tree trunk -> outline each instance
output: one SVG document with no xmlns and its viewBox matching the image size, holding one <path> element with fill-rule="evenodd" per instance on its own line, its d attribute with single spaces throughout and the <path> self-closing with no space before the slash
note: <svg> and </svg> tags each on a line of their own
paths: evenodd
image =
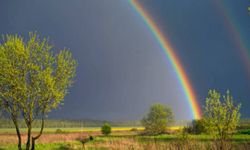
<svg viewBox="0 0 250 150">
<path fill-rule="evenodd" d="M 44 115 L 42 118 L 42 122 L 40 131 L 38 135 L 34 137 L 32 137 L 32 145 L 31 150 L 35 150 L 35 141 L 42 135 L 44 127 Z"/>
<path fill-rule="evenodd" d="M 26 150 L 29 150 L 30 146 L 31 132 L 31 127 L 32 129 L 31 125 L 28 125 L 28 132 L 27 137 Z"/>
<path fill-rule="evenodd" d="M 36 140 L 33 136 L 32 139 L 32 145 L 31 150 L 35 150 L 35 140 Z"/>
<path fill-rule="evenodd" d="M 22 148 L 21 143 L 22 145 L 21 140 L 21 134 L 18 126 L 17 121 L 15 121 L 13 120 L 16 130 L 16 131 L 18 138 L 18 150 L 22 150 Z"/>
</svg>

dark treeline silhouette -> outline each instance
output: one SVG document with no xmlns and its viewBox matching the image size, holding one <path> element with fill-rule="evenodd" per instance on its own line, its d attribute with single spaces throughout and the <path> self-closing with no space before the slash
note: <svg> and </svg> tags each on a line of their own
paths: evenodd
<svg viewBox="0 0 250 150">
<path fill-rule="evenodd" d="M 97 120 L 84 119 L 80 120 L 56 120 L 48 119 L 45 124 L 45 128 L 68 128 L 79 127 L 77 128 L 84 127 L 99 127 L 103 125 L 107 121 Z M 141 126 L 141 124 L 139 120 L 134 120 L 136 121 L 108 121 L 113 127 L 132 127 Z M 14 128 L 14 126 L 11 120 L 7 119 L 0 119 L 0 128 Z M 33 127 L 36 128 L 40 127 L 40 124 L 41 120 L 36 120 L 34 123 Z M 26 126 L 24 121 L 20 121 L 20 126 L 21 128 L 25 128 Z"/>
</svg>

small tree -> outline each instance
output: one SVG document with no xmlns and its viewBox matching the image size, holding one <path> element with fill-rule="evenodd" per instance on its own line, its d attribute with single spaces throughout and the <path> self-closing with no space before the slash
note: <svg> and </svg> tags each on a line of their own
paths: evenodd
<svg viewBox="0 0 250 150">
<path fill-rule="evenodd" d="M 164 105 L 160 104 L 155 104 L 151 106 L 149 112 L 146 117 L 145 116 L 142 120 L 142 124 L 145 128 L 145 131 L 147 134 L 154 135 L 160 134 L 165 132 L 165 131 L 167 124 L 173 121 L 173 114 L 172 109 Z"/>
<path fill-rule="evenodd" d="M 109 135 L 111 132 L 111 128 L 110 124 L 106 123 L 101 127 L 101 130 L 102 134 L 107 135 Z"/>
<path fill-rule="evenodd" d="M 204 132 L 205 132 L 205 128 L 203 119 L 198 119 L 200 120 L 193 120 L 191 123 L 191 124 L 184 128 L 185 132 L 193 134 L 200 134 Z"/>
<path fill-rule="evenodd" d="M 18 139 L 18 149 L 21 150 L 21 137 L 18 120 L 23 119 L 27 127 L 27 135 L 26 150 L 30 150 L 30 144 L 32 141 L 32 145 L 31 149 L 35 149 L 35 142 L 42 134 L 44 126 L 44 120 L 46 115 L 53 109 L 57 108 L 62 102 L 65 96 L 68 92 L 68 88 L 73 84 L 73 78 L 75 77 L 76 63 L 69 50 L 62 50 L 57 55 L 53 54 L 51 50 L 53 46 L 49 44 L 47 39 L 40 40 L 36 33 L 30 33 L 28 41 L 26 43 L 21 36 L 15 35 L 5 35 L 3 44 L 0 44 L 0 105 L 9 115 L 15 126 Z M 40 131 L 37 136 L 31 134 L 32 132 L 32 126 L 35 119 L 41 119 L 41 126 Z"/>
<path fill-rule="evenodd" d="M 223 100 L 222 102 L 220 93 L 215 90 L 209 90 L 208 95 L 206 99 L 206 105 L 205 105 L 203 117 L 204 121 L 204 125 L 207 131 L 216 135 L 220 142 L 222 147 L 224 142 L 235 129 L 239 122 L 240 116 L 240 111 L 239 113 L 240 107 L 240 103 L 239 105 L 235 105 L 233 101 L 233 97 L 231 96 L 229 91 L 227 91 L 225 96 L 223 96 Z"/>
</svg>

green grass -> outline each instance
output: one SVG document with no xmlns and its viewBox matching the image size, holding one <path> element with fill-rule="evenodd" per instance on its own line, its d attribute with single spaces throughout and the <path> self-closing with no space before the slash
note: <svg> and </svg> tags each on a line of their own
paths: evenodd
<svg viewBox="0 0 250 150">
<path fill-rule="evenodd" d="M 87 145 L 89 145 L 89 149 L 91 149 L 91 145 L 93 145 L 93 146 L 98 143 L 103 143 L 111 141 L 113 142 L 116 141 L 121 141 L 130 139 L 134 139 L 139 142 L 142 143 L 152 142 L 152 141 L 168 143 L 174 142 L 182 140 L 182 135 L 178 134 L 180 135 L 168 135 L 150 136 L 130 135 L 119 135 L 101 136 L 95 137 L 93 141 L 88 142 Z M 67 142 L 51 143 L 41 144 L 37 144 L 36 147 L 37 150 L 62 150 L 79 149 L 82 147 L 81 143 L 78 141 L 69 141 Z M 213 137 L 209 135 L 188 135 L 188 140 L 194 140 L 200 142 L 205 142 L 205 143 L 213 141 Z M 232 142 L 240 144 L 242 142 L 250 142 L 250 135 L 238 134 L 237 134 L 232 137 Z M 9 144 L 5 145 L 0 145 L 0 150 L 15 150 L 16 148 L 16 144 Z"/>
<path fill-rule="evenodd" d="M 129 139 L 131 138 L 136 139 L 142 142 L 153 141 L 153 140 L 160 141 L 169 142 L 179 140 L 183 140 L 183 136 L 180 134 L 173 134 L 175 135 L 167 134 L 154 136 L 150 136 L 132 135 L 116 135 L 112 134 L 114 135 L 105 136 L 101 136 L 95 137 L 95 142 L 103 142 L 113 140 Z M 193 140 L 206 142 L 207 141 L 213 141 L 214 139 L 214 137 L 210 135 L 204 134 L 200 134 L 202 135 L 188 135 L 187 140 Z M 240 134 L 236 134 L 232 136 L 231 140 L 235 142 L 250 142 L 250 135 Z"/>
<path fill-rule="evenodd" d="M 100 136 L 94 137 L 94 141 L 91 141 L 87 143 L 88 147 L 87 149 L 91 149 L 91 145 L 93 149 L 96 149 L 95 144 L 104 143 L 111 143 L 111 145 L 116 142 L 119 143 L 119 141 L 126 141 L 131 142 L 131 138 L 138 142 L 143 144 L 144 143 L 148 143 L 157 142 L 167 144 L 178 141 L 184 140 L 200 142 L 205 143 L 210 143 L 214 141 L 214 137 L 210 135 L 203 134 L 199 135 L 187 135 L 187 137 L 185 137 L 181 134 L 167 134 L 155 136 L 143 136 L 135 134 L 139 132 L 132 132 L 130 131 L 132 127 L 114 127 L 113 130 L 118 131 L 126 131 L 124 132 L 115 132 L 112 134 L 108 136 Z M 80 149 L 82 148 L 82 144 L 78 141 L 68 141 L 66 142 L 49 143 L 43 144 L 37 144 L 36 147 L 37 150 L 61 150 Z M 85 132 L 89 132 L 100 131 L 100 128 L 96 127 L 86 127 L 84 128 L 45 128 L 45 133 L 49 133 L 54 134 L 57 129 L 61 129 L 62 131 L 67 133 L 70 132 L 78 132 L 82 131 Z M 240 134 L 239 132 L 233 136 L 232 139 L 232 143 L 235 143 L 240 145 L 242 143 L 250 143 L 250 135 L 246 134 Z M 16 143 L 3 145 L 3 143 L 0 143 L 0 150 L 16 150 L 17 148 Z M 0 134 L 11 133 L 11 134 L 15 134 L 15 129 L 11 128 L 0 128 Z M 38 132 L 40 128 L 34 128 L 33 131 Z M 21 129 L 22 132 L 26 132 L 26 131 L 25 127 Z M 143 128 L 136 128 L 140 130 Z"/>
<path fill-rule="evenodd" d="M 82 145 L 78 142 L 62 142 L 60 143 L 52 143 L 40 144 L 36 144 L 36 150 L 68 150 L 73 148 L 75 144 L 76 147 L 76 145 L 80 147 Z M 15 150 L 17 149 L 17 145 L 13 144 L 9 145 L 0 145 L 0 150 Z M 23 144 L 23 148 L 25 147 Z"/>
</svg>

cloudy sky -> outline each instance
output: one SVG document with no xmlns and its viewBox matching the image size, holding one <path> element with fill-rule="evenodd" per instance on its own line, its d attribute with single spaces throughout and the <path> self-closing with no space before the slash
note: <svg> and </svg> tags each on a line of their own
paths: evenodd
<svg viewBox="0 0 250 150">
<path fill-rule="evenodd" d="M 141 119 L 151 104 L 156 103 L 161 103 L 171 106 L 177 119 L 191 119 L 192 115 L 186 98 L 169 61 L 142 19 L 132 7 L 127 0 L 52 0 L 14 1 L 4 0 L 0 2 L 0 34 L 18 34 L 27 37 L 29 31 L 37 31 L 41 37 L 50 37 L 51 43 L 55 45 L 55 51 L 65 48 L 70 48 L 79 65 L 77 71 L 76 83 L 66 98 L 63 106 L 49 114 L 50 118 L 78 119 L 83 118 L 113 120 L 124 120 Z M 152 17 L 165 36 L 169 39 L 179 57 L 181 62 L 189 77 L 200 104 L 204 104 L 208 89 L 214 88 L 223 93 L 229 88 L 237 103 L 242 103 L 242 117 L 250 117 L 250 76 L 248 72 L 249 66 L 243 58 L 250 58 L 247 54 L 250 50 L 250 16 L 247 10 L 249 0 L 236 1 L 232 0 L 223 1 L 213 0 L 206 1 L 194 0 L 185 1 L 181 0 L 141 0 L 140 3 Z"/>
</svg>

